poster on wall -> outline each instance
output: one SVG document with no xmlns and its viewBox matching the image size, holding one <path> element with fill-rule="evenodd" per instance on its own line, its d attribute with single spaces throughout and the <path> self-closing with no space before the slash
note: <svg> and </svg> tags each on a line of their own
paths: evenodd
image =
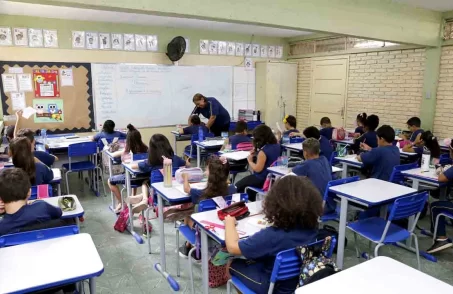
<svg viewBox="0 0 453 294">
<path fill-rule="evenodd" d="M 17 46 L 28 46 L 28 33 L 27 28 L 14 28 L 13 32 L 14 40 L 14 45 Z"/>
<path fill-rule="evenodd" d="M 208 49 L 209 45 L 209 41 L 207 40 L 200 40 L 199 45 L 199 53 L 203 55 L 208 54 L 209 54 L 209 50 Z"/>
<path fill-rule="evenodd" d="M 11 28 L 7 27 L 0 27 L 0 46 L 11 46 L 12 44 Z"/>
<path fill-rule="evenodd" d="M 17 92 L 17 83 L 16 74 L 2 74 L 3 89 L 5 93 L 12 92 Z"/>
<path fill-rule="evenodd" d="M 31 47 L 43 47 L 43 34 L 42 29 L 38 29 L 30 28 L 28 29 L 29 45 Z"/>
<path fill-rule="evenodd" d="M 25 97 L 25 93 L 23 92 L 11 92 L 11 95 L 12 107 L 14 111 L 20 110 L 25 108 L 26 106 Z"/>
<path fill-rule="evenodd" d="M 242 43 L 236 43 L 236 48 L 235 55 L 238 56 L 243 56 L 244 54 L 244 44 Z"/>
<path fill-rule="evenodd" d="M 42 70 L 33 70 L 33 79 L 34 85 L 35 97 L 60 97 L 60 91 L 59 74 L 58 70 L 46 70 L 40 69 Z"/>
<path fill-rule="evenodd" d="M 108 33 L 99 33 L 99 48 L 102 50 L 107 50 L 111 48 L 111 43 L 110 34 Z"/>
<path fill-rule="evenodd" d="M 85 32 L 83 31 L 72 31 L 72 46 L 73 48 L 84 49 L 85 47 Z"/>
<path fill-rule="evenodd" d="M 87 32 L 85 33 L 86 37 L 86 49 L 98 49 L 99 47 L 99 38 L 98 33 L 94 32 Z"/>
<path fill-rule="evenodd" d="M 235 54 L 236 43 L 234 42 L 228 42 L 227 47 L 227 55 L 232 56 L 236 55 Z"/>
<path fill-rule="evenodd" d="M 150 51 L 157 51 L 158 49 L 158 39 L 156 35 L 148 35 L 147 38 L 147 50 Z"/>
<path fill-rule="evenodd" d="M 17 74 L 18 85 L 19 87 L 19 91 L 26 92 L 32 92 L 33 90 L 31 74 Z"/>
<path fill-rule="evenodd" d="M 147 51 L 147 42 L 146 35 L 135 34 L 135 45 L 136 51 Z"/>
<path fill-rule="evenodd" d="M 58 37 L 57 30 L 43 30 L 44 38 L 44 47 L 49 48 L 58 48 Z"/>
<path fill-rule="evenodd" d="M 63 69 L 60 69 L 60 76 L 61 86 L 74 86 L 73 71 L 73 69 L 71 68 L 67 68 Z"/>
<path fill-rule="evenodd" d="M 112 49 L 117 50 L 123 50 L 123 36 L 122 34 L 118 34 L 114 33 L 111 35 Z"/>
<path fill-rule="evenodd" d="M 271 58 L 275 58 L 275 46 L 269 46 L 268 49 L 268 57 Z"/>
<path fill-rule="evenodd" d="M 123 35 L 124 41 L 124 50 L 129 51 L 135 51 L 135 38 L 134 34 L 125 34 Z"/>
<path fill-rule="evenodd" d="M 34 118 L 34 123 L 64 123 L 64 114 L 63 99 L 33 99 L 33 106 L 36 111 Z"/>
</svg>

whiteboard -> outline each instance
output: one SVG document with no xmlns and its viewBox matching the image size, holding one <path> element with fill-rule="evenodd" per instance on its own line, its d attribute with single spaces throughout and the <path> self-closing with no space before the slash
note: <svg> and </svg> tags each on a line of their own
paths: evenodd
<svg viewBox="0 0 453 294">
<path fill-rule="evenodd" d="M 92 64 L 93 93 L 95 104 L 95 117 L 97 129 L 106 119 L 112 119 L 118 128 L 124 128 L 129 122 L 138 127 L 151 127 L 187 124 L 188 117 L 194 108 L 192 100 L 194 94 L 200 93 L 207 97 L 215 97 L 228 111 L 232 116 L 233 76 L 233 67 L 227 66 L 175 66 L 144 64 Z"/>
</svg>

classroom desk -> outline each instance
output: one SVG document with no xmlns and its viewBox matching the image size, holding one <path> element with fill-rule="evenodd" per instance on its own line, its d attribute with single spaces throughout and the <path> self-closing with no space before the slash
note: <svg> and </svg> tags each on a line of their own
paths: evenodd
<svg viewBox="0 0 453 294">
<path fill-rule="evenodd" d="M 60 196 L 52 197 L 36 200 L 37 201 L 43 201 L 56 207 L 60 207 L 58 205 L 58 200 L 62 197 L 72 197 L 74 200 L 76 204 L 76 209 L 72 211 L 63 211 L 62 217 L 60 218 L 65 219 L 76 218 L 78 221 L 78 218 L 83 216 L 84 214 L 84 210 L 77 196 L 75 195 L 63 195 L 65 196 Z"/>
<path fill-rule="evenodd" d="M 202 274 L 202 293 L 208 294 L 209 290 L 208 283 L 208 236 L 212 238 L 215 241 L 223 246 L 225 245 L 225 230 L 216 226 L 215 231 L 207 230 L 205 221 L 216 224 L 214 225 L 224 227 L 224 223 L 217 217 L 217 210 L 212 210 L 203 212 L 192 214 L 191 219 L 197 224 L 200 231 L 201 243 L 201 252 Z M 260 201 L 247 203 L 250 212 L 250 216 L 237 222 L 237 228 L 240 238 L 245 238 L 261 230 L 261 227 L 252 225 L 251 223 L 260 219 L 263 219 L 262 208 L 262 202 Z"/>
<path fill-rule="evenodd" d="M 420 184 L 423 184 L 434 187 L 440 187 L 442 191 L 441 190 L 440 196 L 440 200 L 446 200 L 446 187 L 449 185 L 446 183 L 440 183 L 438 180 L 438 176 L 436 175 L 435 168 L 430 168 L 428 172 L 422 172 L 420 168 L 417 168 L 401 172 L 404 176 L 412 180 L 412 188 L 419 190 Z"/>
<path fill-rule="evenodd" d="M 283 144 L 282 146 L 287 152 L 287 156 L 289 157 L 291 156 L 291 152 L 295 152 L 298 153 L 302 151 L 303 150 L 302 143 L 291 143 L 289 144 Z"/>
<path fill-rule="evenodd" d="M 369 207 L 387 204 L 398 198 L 410 195 L 418 192 L 415 189 L 381 180 L 369 178 L 371 179 L 368 179 L 341 185 L 330 187 L 328 191 L 335 193 L 341 200 L 338 244 L 337 257 L 337 265 L 341 270 L 343 267 L 345 238 L 347 211 L 349 201 L 364 206 Z"/>
<path fill-rule="evenodd" d="M 277 166 L 273 167 L 269 167 L 267 170 L 271 173 L 278 177 L 286 175 L 292 172 L 292 170 L 293 169 L 282 166 Z M 344 169 L 337 167 L 333 166 L 332 169 L 332 173 L 335 173 L 340 172 Z"/>
<path fill-rule="evenodd" d="M 389 257 L 380 256 L 364 262 L 318 281 L 299 288 L 295 292 L 296 294 L 317 293 L 336 293 L 361 294 L 365 292 L 368 294 L 394 294 L 409 293 L 413 294 L 436 293 L 453 293 L 453 286 L 452 286 Z"/>
<path fill-rule="evenodd" d="M 124 167 L 125 171 L 125 183 L 127 192 L 126 197 L 132 195 L 131 180 L 131 178 L 136 178 L 146 174 L 146 176 L 147 177 L 143 176 L 144 178 L 148 178 L 150 176 L 146 173 L 142 173 L 139 169 L 133 169 L 131 168 L 132 164 L 137 163 L 143 161 L 143 160 L 139 161 L 132 161 L 128 163 L 123 162 L 122 165 Z M 129 213 L 129 228 L 127 228 L 127 229 L 139 244 L 143 244 L 143 240 L 141 236 L 134 231 L 133 218 L 132 205 L 130 204 L 126 204 L 128 205 Z M 121 195 L 122 199 L 122 203 L 124 203 L 124 198 L 122 194 Z M 124 210 L 124 205 L 123 208 Z"/>
<path fill-rule="evenodd" d="M 209 150 L 213 152 L 217 151 L 223 146 L 224 142 L 224 140 L 208 140 L 201 142 L 195 141 L 194 143 L 196 144 L 197 148 L 197 167 L 200 167 L 201 163 L 201 150 Z"/>
<path fill-rule="evenodd" d="M 180 141 L 191 141 L 191 135 L 187 135 L 181 134 L 177 131 L 171 131 L 171 132 L 174 136 L 174 152 L 177 156 L 178 155 L 177 150 L 177 142 Z"/>
<path fill-rule="evenodd" d="M 109 171 L 109 177 L 110 179 L 113 175 L 112 167 L 115 163 L 115 157 L 113 157 L 113 153 L 108 151 L 106 148 L 103 152 L 108 158 L 109 160 L 109 167 L 108 165 Z M 109 206 L 109 208 L 113 213 L 115 209 L 115 198 L 112 191 L 110 192 L 111 196 L 111 206 Z M 117 151 L 124 151 L 121 149 Z"/>
<path fill-rule="evenodd" d="M 219 151 L 220 156 L 221 156 L 233 161 L 239 161 L 247 159 L 247 158 L 250 154 L 250 151 L 229 151 L 227 152 L 223 151 Z"/>
<path fill-rule="evenodd" d="M 96 288 L 95 279 L 103 273 L 104 267 L 101 259 L 90 235 L 85 233 L 62 237 L 13 246 L 0 249 L 0 293 L 26 293 L 45 289 L 51 287 L 56 287 L 89 279 L 90 289 L 90 293 L 95 293 Z M 61 259 L 70 256 L 65 261 Z"/>
<path fill-rule="evenodd" d="M 345 145 L 349 146 L 354 144 L 355 139 L 353 138 L 346 138 L 342 140 L 338 140 L 332 139 L 331 142 L 341 145 Z M 401 141 L 402 139 L 397 136 L 395 136 L 395 141 Z"/>
<path fill-rule="evenodd" d="M 163 182 L 156 183 L 150 184 L 157 194 L 158 202 L 158 213 L 159 225 L 160 245 L 160 249 L 161 265 L 164 271 L 166 271 L 165 243 L 164 223 L 163 212 L 163 201 L 165 200 L 171 204 L 169 205 L 174 205 L 178 204 L 187 203 L 191 201 L 190 196 L 183 193 L 174 187 L 182 185 L 173 180 L 172 187 L 165 187 Z M 148 246 L 150 246 L 149 239 L 148 241 Z"/>
<path fill-rule="evenodd" d="M 61 136 L 59 137 L 47 137 L 47 141 L 46 143 L 49 147 L 50 150 L 61 149 L 66 149 L 72 144 L 80 143 L 91 142 L 91 137 L 87 136 L 83 136 L 76 138 L 68 138 L 68 136 Z"/>
<path fill-rule="evenodd" d="M 363 168 L 363 163 L 359 162 L 357 159 L 357 155 L 348 155 L 344 157 L 335 157 L 335 161 L 336 160 L 342 164 L 342 178 L 347 178 L 348 172 L 348 168 L 351 167 Z"/>
</svg>

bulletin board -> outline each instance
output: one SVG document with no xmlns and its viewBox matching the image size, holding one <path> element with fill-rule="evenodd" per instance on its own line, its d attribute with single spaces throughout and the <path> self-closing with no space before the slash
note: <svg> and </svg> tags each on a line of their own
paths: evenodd
<svg viewBox="0 0 453 294">
<path fill-rule="evenodd" d="M 89 132 L 95 128 L 93 105 L 91 70 L 91 63 L 30 62 L 0 61 L 0 89 L 3 115 L 14 115 L 17 110 L 32 106 L 37 112 L 27 119 L 22 118 L 20 128 L 45 129 L 52 133 L 79 132 Z"/>
</svg>

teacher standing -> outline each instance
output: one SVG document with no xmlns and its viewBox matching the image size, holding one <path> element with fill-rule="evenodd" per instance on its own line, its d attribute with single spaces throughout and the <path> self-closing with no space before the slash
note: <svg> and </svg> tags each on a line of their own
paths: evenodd
<svg viewBox="0 0 453 294">
<path fill-rule="evenodd" d="M 209 119 L 206 126 L 215 136 L 221 136 L 221 132 L 228 132 L 230 127 L 230 116 L 229 112 L 225 109 L 217 99 L 212 97 L 206 97 L 198 93 L 193 96 L 193 101 L 196 106 L 191 115 L 194 114 L 203 115 L 204 117 Z M 190 122 L 190 116 L 189 118 L 189 124 Z"/>
</svg>

